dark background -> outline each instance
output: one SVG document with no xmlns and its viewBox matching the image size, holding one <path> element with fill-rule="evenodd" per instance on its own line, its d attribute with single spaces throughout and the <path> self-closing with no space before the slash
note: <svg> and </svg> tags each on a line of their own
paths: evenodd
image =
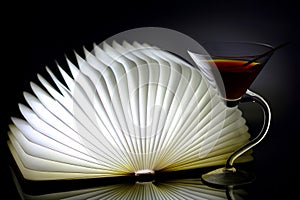
<svg viewBox="0 0 300 200">
<path fill-rule="evenodd" d="M 36 73 L 45 74 L 45 65 L 55 69 L 55 60 L 63 62 L 64 56 L 72 54 L 73 50 L 80 50 L 82 46 L 91 47 L 93 42 L 99 43 L 111 36 L 127 29 L 149 26 L 162 27 L 173 29 L 192 37 L 200 43 L 209 40 L 243 40 L 265 42 L 275 46 L 290 40 L 291 44 L 276 52 L 251 86 L 253 90 L 264 96 L 271 106 L 272 114 L 272 122 L 269 134 L 254 150 L 257 179 L 251 186 L 249 195 L 255 199 L 270 199 L 289 196 L 296 192 L 299 162 L 298 148 L 299 136 L 299 68 L 297 62 L 299 51 L 299 21 L 297 20 L 300 8 L 296 2 L 291 0 L 277 1 L 218 1 L 214 0 L 206 1 L 129 1 L 125 2 L 109 1 L 42 1 L 31 3 L 11 2 L 7 8 L 8 13 L 3 16 L 2 35 L 2 56 L 1 98 L 2 104 L 0 112 L 1 133 L 0 138 L 1 144 L 0 179 L 3 183 L 0 191 L 4 191 L 12 199 L 17 198 L 15 188 L 12 182 L 8 168 L 8 160 L 6 144 L 8 126 L 11 116 L 20 116 L 17 104 L 24 101 L 22 95 L 23 90 L 30 91 L 28 82 L 37 80 Z M 258 126 L 259 122 L 248 114 L 253 127 Z M 296 185 L 292 185 L 292 181 L 296 181 Z M 253 112 L 248 107 L 247 112 Z"/>
</svg>

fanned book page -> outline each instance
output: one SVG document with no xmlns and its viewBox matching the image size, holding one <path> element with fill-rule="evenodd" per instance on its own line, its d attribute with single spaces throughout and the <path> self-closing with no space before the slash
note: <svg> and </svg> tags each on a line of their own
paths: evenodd
<svg viewBox="0 0 300 200">
<path fill-rule="evenodd" d="M 24 92 L 27 105 L 19 103 L 19 108 L 24 118 L 13 117 L 10 126 L 8 146 L 25 180 L 53 180 L 99 178 L 125 176 L 130 175 L 153 174 L 158 171 L 163 172 L 185 170 L 214 166 L 224 164 L 229 155 L 238 148 L 249 141 L 248 128 L 239 108 L 227 108 L 215 89 L 209 83 L 200 70 L 176 56 L 158 48 L 145 44 L 136 42 L 130 43 L 126 42 L 118 43 L 114 41 L 111 45 L 104 42 L 102 46 L 95 45 L 92 51 L 84 50 L 85 56 L 76 55 L 77 63 L 72 62 L 67 58 L 69 73 L 59 66 L 59 77 L 46 67 L 52 82 L 38 74 L 39 83 L 31 83 L 32 93 Z M 252 160 L 252 155 L 248 153 L 238 158 L 237 162 L 246 162 Z"/>
</svg>

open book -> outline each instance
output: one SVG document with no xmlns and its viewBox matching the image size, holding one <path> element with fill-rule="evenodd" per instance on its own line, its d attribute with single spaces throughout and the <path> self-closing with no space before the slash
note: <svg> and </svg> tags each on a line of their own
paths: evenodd
<svg viewBox="0 0 300 200">
<path fill-rule="evenodd" d="M 176 56 L 161 49 L 137 42 L 129 43 L 125 41 L 121 43 L 114 42 L 110 44 L 104 42 L 102 47 L 95 45 L 92 51 L 84 50 L 85 56 L 76 55 L 77 63 L 72 62 L 66 57 L 70 73 L 58 66 L 60 72 L 59 76 L 54 74 L 51 69 L 47 68 L 51 82 L 38 74 L 39 84 L 30 82 L 33 93 L 24 92 L 24 96 L 28 105 L 19 104 L 19 108 L 24 118 L 13 117 L 10 127 L 8 145 L 15 161 L 22 175 L 25 179 L 37 181 L 46 180 L 59 180 L 119 177 L 133 175 L 138 176 L 163 172 L 186 170 L 220 165 L 224 164 L 229 155 L 239 147 L 248 142 L 250 136 L 246 122 L 238 108 L 227 108 L 215 89 L 209 83 L 200 70 Z M 252 155 L 248 153 L 238 158 L 237 162 L 246 162 L 252 160 Z"/>
</svg>

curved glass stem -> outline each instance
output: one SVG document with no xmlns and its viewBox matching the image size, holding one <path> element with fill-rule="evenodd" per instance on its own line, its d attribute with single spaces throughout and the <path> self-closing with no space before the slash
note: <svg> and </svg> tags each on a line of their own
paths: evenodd
<svg viewBox="0 0 300 200">
<path fill-rule="evenodd" d="M 225 169 L 231 169 L 233 166 L 234 161 L 240 156 L 252 148 L 260 142 L 266 135 L 269 129 L 271 120 L 271 113 L 270 108 L 267 102 L 259 95 L 253 92 L 254 91 L 247 90 L 246 94 L 244 95 L 240 101 L 241 102 L 254 102 L 258 104 L 259 104 L 263 111 L 264 119 L 263 125 L 261 130 L 260 132 L 255 138 L 244 145 L 231 154 L 227 160 L 225 165 Z"/>
<path fill-rule="evenodd" d="M 202 175 L 202 181 L 207 184 L 214 187 L 224 187 L 228 188 L 247 184 L 252 183 L 255 178 L 254 174 L 241 170 L 233 168 L 234 161 L 240 156 L 252 148 L 260 142 L 266 135 L 269 129 L 270 124 L 271 120 L 271 112 L 268 103 L 259 95 L 249 90 L 247 90 L 246 94 L 239 100 L 235 102 L 230 102 L 230 106 L 238 105 L 233 103 L 246 102 L 254 102 L 260 105 L 263 111 L 264 116 L 263 125 L 259 134 L 255 138 L 233 152 L 228 158 L 226 162 L 224 167 L 212 171 Z"/>
<path fill-rule="evenodd" d="M 236 199 L 234 195 L 233 187 L 232 186 L 228 186 L 227 188 L 226 186 L 226 196 L 228 200 L 235 200 Z"/>
</svg>

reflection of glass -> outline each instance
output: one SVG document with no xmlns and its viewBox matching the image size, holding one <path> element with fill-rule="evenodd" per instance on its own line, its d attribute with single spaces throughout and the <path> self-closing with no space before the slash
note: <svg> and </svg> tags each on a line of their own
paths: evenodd
<svg viewBox="0 0 300 200">
<path fill-rule="evenodd" d="M 257 137 L 238 149 L 230 155 L 224 167 L 202 175 L 203 182 L 215 186 L 236 186 L 251 183 L 254 179 L 254 175 L 238 169 L 235 169 L 233 165 L 234 161 L 240 156 L 260 142 L 265 136 L 269 128 L 271 117 L 270 109 L 266 101 L 262 97 L 248 89 L 266 63 L 276 49 L 269 45 L 260 43 L 242 42 L 212 42 L 210 43 L 204 43 L 203 45 L 210 55 L 212 60 L 208 61 L 212 63 L 218 68 L 224 85 L 225 93 L 225 101 L 229 107 L 236 107 L 239 102 L 254 102 L 260 105 L 264 113 L 264 122 L 261 131 Z"/>
</svg>

